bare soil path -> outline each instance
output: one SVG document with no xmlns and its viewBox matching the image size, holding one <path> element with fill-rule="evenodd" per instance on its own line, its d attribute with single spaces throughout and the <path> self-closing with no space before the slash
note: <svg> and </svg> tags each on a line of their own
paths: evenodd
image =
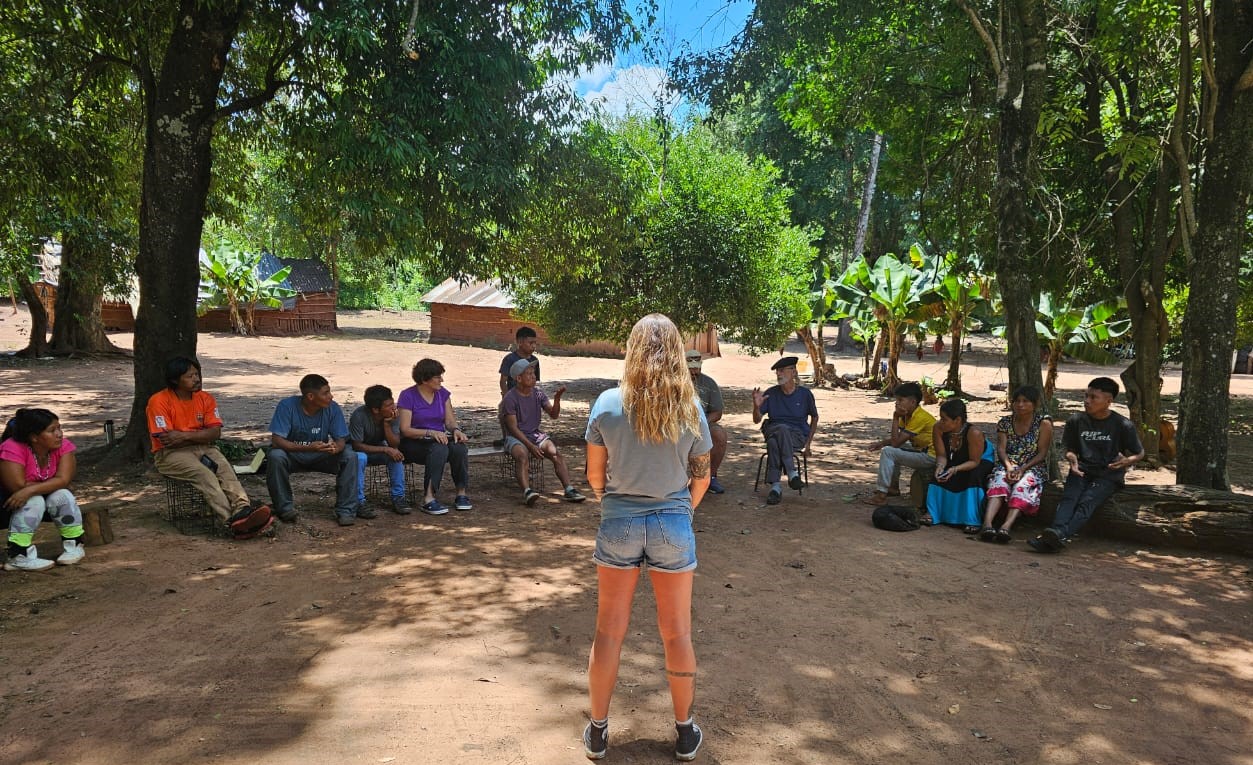
<svg viewBox="0 0 1253 765">
<path fill-rule="evenodd" d="M 554 493 L 530 510 L 489 460 L 472 464 L 474 511 L 437 517 L 391 515 L 341 530 L 330 518 L 333 485 L 321 476 L 298 476 L 302 520 L 271 539 L 240 543 L 178 534 L 167 522 L 155 471 L 106 476 L 85 468 L 74 487 L 83 502 L 110 506 L 117 541 L 91 549 L 82 565 L 38 574 L 0 574 L 0 764 L 499 763 L 582 763 L 586 658 L 594 624 L 596 504 L 564 505 Z M 700 561 L 693 600 L 700 673 L 696 713 L 708 736 L 697 762 L 754 765 L 768 763 L 980 763 L 1253 765 L 1253 560 L 1199 556 L 1085 537 L 1060 557 L 1027 553 L 1024 527 L 1009 547 L 979 544 L 946 527 L 899 535 L 875 530 L 858 498 L 870 490 L 876 460 L 861 445 L 887 426 L 892 404 L 865 391 L 817 391 L 822 423 L 811 465 L 812 487 L 771 509 L 751 490 L 761 443 L 749 416 L 751 389 L 772 382 L 769 363 L 724 346 L 725 357 L 705 364 L 726 393 L 732 448 L 721 476 L 729 491 L 702 504 L 696 519 Z M 199 354 L 232 436 L 262 440 L 274 402 L 310 370 L 325 374 L 349 413 L 375 381 L 402 390 L 413 362 L 428 354 L 448 366 L 446 383 L 475 443 L 491 443 L 501 349 L 427 344 L 424 314 L 344 314 L 344 333 L 327 337 L 246 339 L 202 334 Z M 132 378 L 127 360 L 0 361 L 0 415 L 23 405 L 48 405 L 81 448 L 103 443 L 101 421 L 126 422 Z M 612 712 L 609 763 L 672 763 L 672 727 L 650 589 L 641 587 Z M 543 386 L 570 385 L 555 432 L 579 475 L 584 461 L 577 445 L 591 401 L 621 372 L 617 360 L 546 355 Z M 988 430 L 1002 412 L 987 386 L 1006 377 L 995 348 L 984 343 L 964 368 L 974 421 Z M 0 305 L 0 351 L 23 347 L 26 316 Z M 1067 364 L 1059 381 L 1072 410 L 1087 379 L 1106 370 Z M 1231 474 L 1246 490 L 1253 486 L 1248 439 L 1234 438 Z M 943 378 L 947 355 L 906 362 L 904 376 Z M 1133 473 L 1136 482 L 1174 482 L 1165 469 Z M 1234 391 L 1247 414 L 1253 385 L 1241 378 Z M 266 496 L 262 479 L 244 483 L 255 499 Z M 1178 370 L 1166 374 L 1167 394 L 1178 396 Z M 54 544 L 55 530 L 44 528 L 36 543 Z M 837 356 L 841 372 L 859 361 Z"/>
</svg>

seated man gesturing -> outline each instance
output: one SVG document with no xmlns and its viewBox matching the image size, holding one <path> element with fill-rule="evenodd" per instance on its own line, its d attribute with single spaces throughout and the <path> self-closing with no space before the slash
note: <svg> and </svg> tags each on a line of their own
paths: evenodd
<svg viewBox="0 0 1253 765">
<path fill-rule="evenodd" d="M 781 358 L 772 365 L 778 384 L 767 389 L 764 393 L 758 388 L 753 389 L 753 423 L 759 423 L 766 417 L 762 429 L 766 442 L 767 455 L 766 482 L 772 484 L 766 502 L 771 505 L 778 504 L 782 499 L 781 475 L 787 474 L 790 489 L 800 490 L 804 485 L 794 460 L 794 452 L 803 451 L 807 457 L 818 420 L 815 398 L 810 390 L 799 385 L 797 368 L 798 356 Z"/>
<path fill-rule="evenodd" d="M 559 416 L 561 399 L 566 389 L 563 385 L 556 390 L 551 401 L 536 385 L 534 360 L 520 359 L 511 365 L 510 374 L 517 384 L 506 393 L 501 406 L 506 434 L 504 448 L 514 459 L 516 476 L 523 493 L 523 501 L 531 507 L 541 496 L 529 484 L 529 459 L 548 459 L 552 461 L 554 470 L 564 489 L 563 499 L 573 502 L 582 502 L 586 498 L 572 484 L 566 462 L 549 436 L 540 430 L 542 412 L 555 419 Z"/>
</svg>

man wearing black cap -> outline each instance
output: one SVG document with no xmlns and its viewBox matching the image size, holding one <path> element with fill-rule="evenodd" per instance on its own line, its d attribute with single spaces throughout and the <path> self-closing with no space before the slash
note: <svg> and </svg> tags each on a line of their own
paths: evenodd
<svg viewBox="0 0 1253 765">
<path fill-rule="evenodd" d="M 767 418 L 762 430 L 766 440 L 767 456 L 766 480 L 773 485 L 767 496 L 767 504 L 774 505 L 781 501 L 782 491 L 780 480 L 782 474 L 787 473 L 789 487 L 797 491 L 804 487 L 794 459 L 794 452 L 802 450 L 807 457 L 810 452 L 810 446 L 819 418 L 813 393 L 799 385 L 797 369 L 798 357 L 790 356 L 781 358 L 772 365 L 778 384 L 762 392 L 758 387 L 753 390 L 753 423 L 758 423 Z"/>
</svg>

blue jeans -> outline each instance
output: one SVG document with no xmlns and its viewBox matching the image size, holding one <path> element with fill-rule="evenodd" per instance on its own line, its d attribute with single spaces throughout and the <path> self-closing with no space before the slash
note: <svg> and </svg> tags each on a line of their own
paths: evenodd
<svg viewBox="0 0 1253 765">
<path fill-rule="evenodd" d="M 1103 477 L 1080 476 L 1071 469 L 1066 480 L 1062 498 L 1058 506 L 1051 528 L 1055 530 L 1063 540 L 1069 539 L 1087 523 L 1098 508 L 1123 485 Z"/>
<path fill-rule="evenodd" d="M 393 500 L 405 498 L 406 489 L 404 463 L 391 460 L 386 454 L 370 453 L 356 451 L 358 479 L 358 504 L 363 506 L 365 502 L 365 470 L 367 465 L 386 465 L 389 475 L 391 496 Z"/>
<path fill-rule="evenodd" d="M 336 476 L 336 494 L 335 515 L 355 517 L 357 510 L 357 461 L 354 449 L 346 445 L 338 455 L 318 452 L 287 452 L 273 447 L 268 453 L 267 486 L 273 507 L 277 514 L 284 514 L 295 509 L 290 480 L 290 474 L 300 472 L 320 472 Z"/>
<path fill-rule="evenodd" d="M 672 508 L 641 515 L 602 519 L 597 535 L 594 558 L 598 565 L 619 569 L 639 568 L 644 562 L 653 570 L 672 573 L 691 571 L 697 567 L 696 546 L 690 513 L 684 508 Z"/>
</svg>

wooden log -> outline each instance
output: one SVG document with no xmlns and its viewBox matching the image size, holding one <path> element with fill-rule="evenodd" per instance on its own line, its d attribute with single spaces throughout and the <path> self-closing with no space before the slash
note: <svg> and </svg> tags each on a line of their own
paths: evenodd
<svg viewBox="0 0 1253 765">
<path fill-rule="evenodd" d="M 84 529 L 83 540 L 87 546 L 98 546 L 111 543 L 115 538 L 111 526 L 108 507 L 93 506 L 93 507 L 82 508 L 83 524 Z"/>
<path fill-rule="evenodd" d="M 1229 552 L 1253 557 L 1253 496 L 1184 485 L 1126 485 L 1098 510 L 1083 531 L 1111 538 L 1154 544 L 1182 547 L 1213 552 Z M 1043 492 L 1040 517 L 1047 522 L 1053 517 L 1062 494 L 1061 484 L 1050 483 Z"/>
</svg>

